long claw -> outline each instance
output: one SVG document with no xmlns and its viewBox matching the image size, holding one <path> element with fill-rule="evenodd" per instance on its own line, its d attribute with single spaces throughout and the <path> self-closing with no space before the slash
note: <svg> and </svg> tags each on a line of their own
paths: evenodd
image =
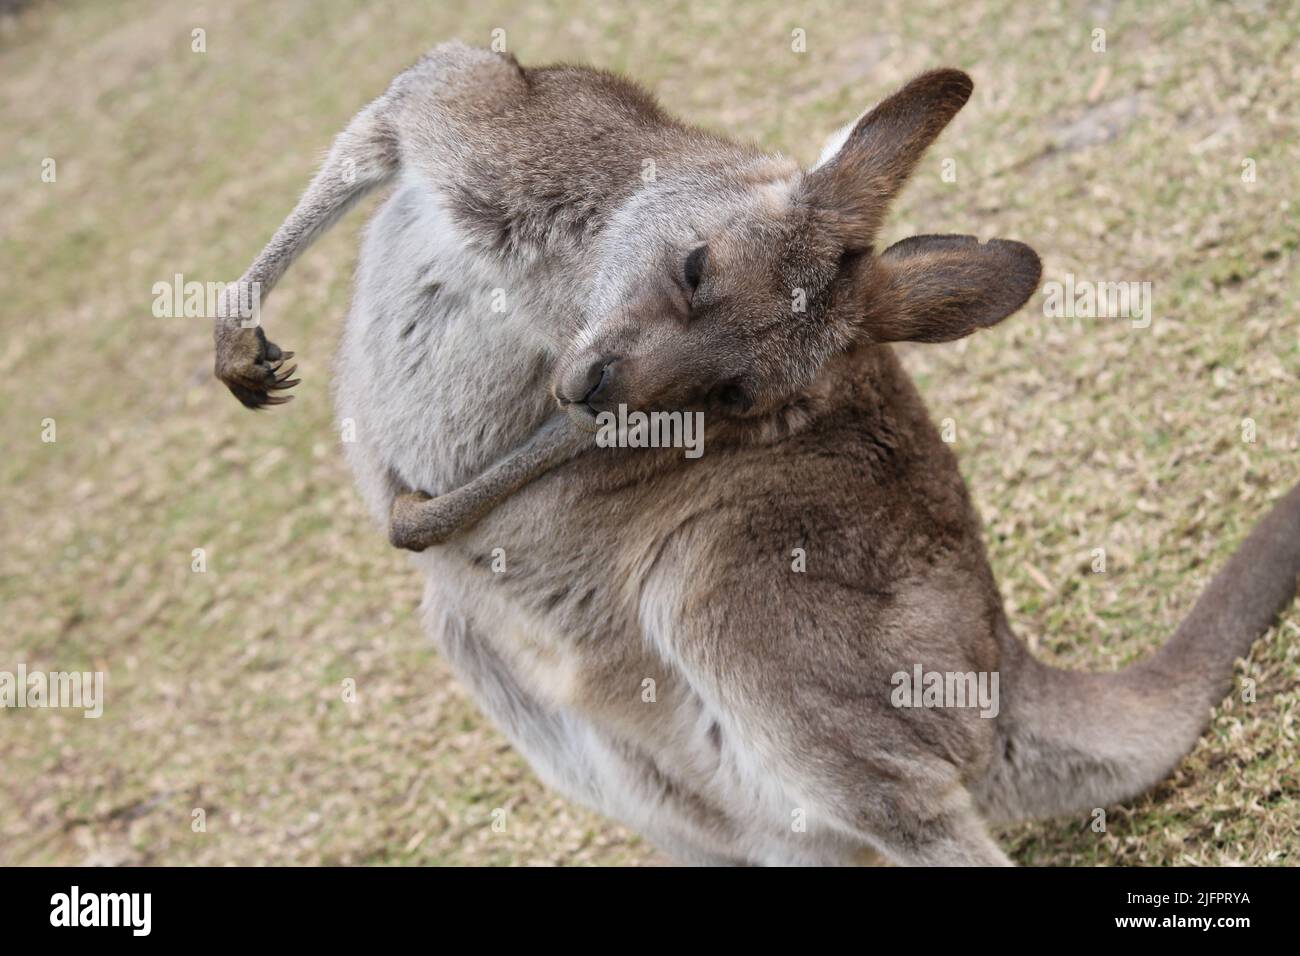
<svg viewBox="0 0 1300 956">
<path fill-rule="evenodd" d="M 264 332 L 260 326 L 253 331 L 257 341 L 257 349 L 251 366 L 238 370 L 232 369 L 227 372 L 218 371 L 218 377 L 244 406 L 253 410 L 260 410 L 272 405 L 282 405 L 292 400 L 292 396 L 281 396 L 272 393 L 292 388 L 300 383 L 302 379 L 292 378 L 298 366 L 289 364 L 288 360 L 294 357 L 294 352 L 282 350 L 278 345 L 267 340 Z"/>
</svg>

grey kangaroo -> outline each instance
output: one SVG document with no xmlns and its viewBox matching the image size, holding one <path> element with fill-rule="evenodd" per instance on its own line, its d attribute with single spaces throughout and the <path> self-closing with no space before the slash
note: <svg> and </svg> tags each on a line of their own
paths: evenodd
<svg viewBox="0 0 1300 956">
<path fill-rule="evenodd" d="M 608 73 L 577 67 L 523 68 L 511 57 L 449 43 L 433 50 L 347 125 L 299 203 L 243 277 L 267 293 L 296 256 L 364 194 L 387 183 L 394 189 L 368 228 L 337 364 L 336 412 L 356 438 L 343 444 L 366 502 L 425 575 L 423 615 L 443 654 L 489 715 L 550 786 L 629 825 L 684 862 L 846 864 L 881 855 L 897 864 L 1007 864 L 988 823 L 1079 812 L 1134 797 L 1164 777 L 1192 746 L 1232 684 L 1233 666 L 1293 598 L 1300 565 L 1300 486 L 1283 496 L 1209 585 L 1171 640 L 1150 658 L 1116 673 L 1069 673 L 1035 661 L 1008 625 L 966 486 L 889 343 L 950 341 L 996 324 L 1023 306 L 1040 281 L 1039 258 L 1022 243 L 949 235 L 917 235 L 878 251 L 875 241 L 889 206 L 929 145 L 970 97 L 971 79 L 955 69 L 922 74 L 834 137 L 813 169 L 677 122 L 635 85 Z M 293 381 L 288 354 L 234 318 L 217 320 L 216 373 L 247 406 L 280 404 Z M 594 447 L 592 417 L 618 407 L 704 411 L 707 453 L 690 461 L 677 449 Z M 896 676 L 926 673 L 999 676 L 999 706 L 898 706 Z"/>
</svg>

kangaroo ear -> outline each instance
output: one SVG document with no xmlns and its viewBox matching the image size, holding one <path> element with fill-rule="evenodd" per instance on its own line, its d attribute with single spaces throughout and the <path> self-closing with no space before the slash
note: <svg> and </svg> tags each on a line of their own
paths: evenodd
<svg viewBox="0 0 1300 956">
<path fill-rule="evenodd" d="M 889 205 L 910 176 L 926 149 L 968 100 L 974 83 L 966 73 L 953 69 L 941 69 L 921 74 L 866 114 L 847 133 L 840 147 L 805 176 L 804 196 L 811 205 L 827 212 L 828 223 L 846 249 L 868 249 Z"/>
<path fill-rule="evenodd" d="M 974 236 L 950 235 L 911 236 L 887 248 L 871 265 L 872 271 L 865 289 L 867 297 L 864 330 L 870 340 L 880 342 L 899 341 L 940 342 L 954 340 L 1000 322 L 1023 306 L 1037 288 L 1041 274 L 1040 257 L 1028 246 L 1017 241 L 994 239 L 982 244 Z"/>
</svg>

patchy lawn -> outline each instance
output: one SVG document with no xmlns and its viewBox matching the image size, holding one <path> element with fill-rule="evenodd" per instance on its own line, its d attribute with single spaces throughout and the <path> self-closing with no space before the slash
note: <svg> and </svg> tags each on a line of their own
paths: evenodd
<svg viewBox="0 0 1300 956">
<path fill-rule="evenodd" d="M 1300 134 L 1295 103 L 1300 7 L 1279 3 L 1053 3 L 1034 15 L 1012 1 L 746 2 L 725 13 L 705 4 L 441 2 L 437 4 L 41 2 L 0 19 L 0 251 L 0 484 L 0 669 L 105 670 L 104 717 L 41 709 L 0 712 L 0 864 L 79 863 L 642 863 L 664 858 L 630 833 L 547 792 L 469 702 L 417 628 L 418 578 L 364 516 L 337 448 L 329 401 L 330 359 L 347 302 L 361 213 L 324 239 L 285 280 L 267 310 L 276 339 L 295 349 L 305 378 L 291 407 L 251 416 L 210 377 L 210 332 L 204 320 L 154 318 L 152 284 L 172 278 L 234 279 L 292 205 L 334 132 L 422 50 L 451 36 L 486 44 L 496 27 L 525 64 L 574 59 L 629 72 L 686 118 L 814 160 L 823 137 L 914 72 L 934 65 L 960 65 L 976 77 L 976 96 L 934 148 L 890 221 L 887 238 L 946 230 L 1025 239 L 1043 254 L 1047 279 L 1151 282 L 1152 321 L 1045 317 L 1041 297 L 995 331 L 955 345 L 910 349 L 906 356 L 937 419 L 950 418 L 1013 621 L 1043 657 L 1076 667 L 1116 668 L 1157 646 L 1268 503 L 1298 479 Z M 1300 779 L 1296 751 L 1300 615 L 1292 609 L 1246 666 L 1257 700 L 1233 696 L 1189 760 L 1150 796 L 1110 811 L 1104 835 L 1087 818 L 1006 829 L 1002 840 L 1022 864 L 1300 863 Z M 791 51 L 793 30 L 806 30 L 806 53 Z"/>
</svg>

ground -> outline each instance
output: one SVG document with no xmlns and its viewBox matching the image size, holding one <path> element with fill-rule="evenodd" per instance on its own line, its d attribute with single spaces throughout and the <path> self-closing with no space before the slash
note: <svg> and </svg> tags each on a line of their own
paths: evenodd
<svg viewBox="0 0 1300 956">
<path fill-rule="evenodd" d="M 1047 316 L 1042 295 L 1004 325 L 960 344 L 910 349 L 905 356 L 937 420 L 948 419 L 1013 621 L 1042 657 L 1077 668 L 1113 669 L 1157 647 L 1266 506 L 1297 480 L 1300 273 L 1297 269 L 1299 6 L 1288 3 L 1016 3 L 1011 0 L 885 0 L 879 3 L 561 3 L 33 2 L 0 17 L 0 331 L 0 669 L 106 671 L 104 716 L 36 709 L 0 711 L 0 864 L 166 863 L 637 864 L 665 858 L 630 832 L 547 792 L 474 707 L 419 631 L 417 576 L 364 515 L 343 463 L 329 405 L 330 369 L 367 204 L 308 254 L 266 307 L 272 338 L 297 352 L 303 379 L 294 404 L 253 415 L 212 379 L 207 321 L 153 316 L 154 282 L 235 278 L 289 209 L 336 130 L 425 48 L 452 37 L 487 45 L 497 28 L 524 64 L 576 60 L 630 73 L 684 118 L 813 161 L 824 136 L 920 69 L 953 64 L 975 76 L 976 96 L 931 151 L 886 227 L 890 241 L 915 232 L 965 232 L 1027 240 L 1043 255 L 1046 281 L 1149 281 L 1152 320 Z M 1103 833 L 1087 818 L 1005 828 L 999 839 L 1020 864 L 1300 864 L 1300 777 L 1296 756 L 1300 615 L 1293 608 L 1254 653 L 1196 751 L 1150 796 L 1108 810 Z"/>
</svg>

